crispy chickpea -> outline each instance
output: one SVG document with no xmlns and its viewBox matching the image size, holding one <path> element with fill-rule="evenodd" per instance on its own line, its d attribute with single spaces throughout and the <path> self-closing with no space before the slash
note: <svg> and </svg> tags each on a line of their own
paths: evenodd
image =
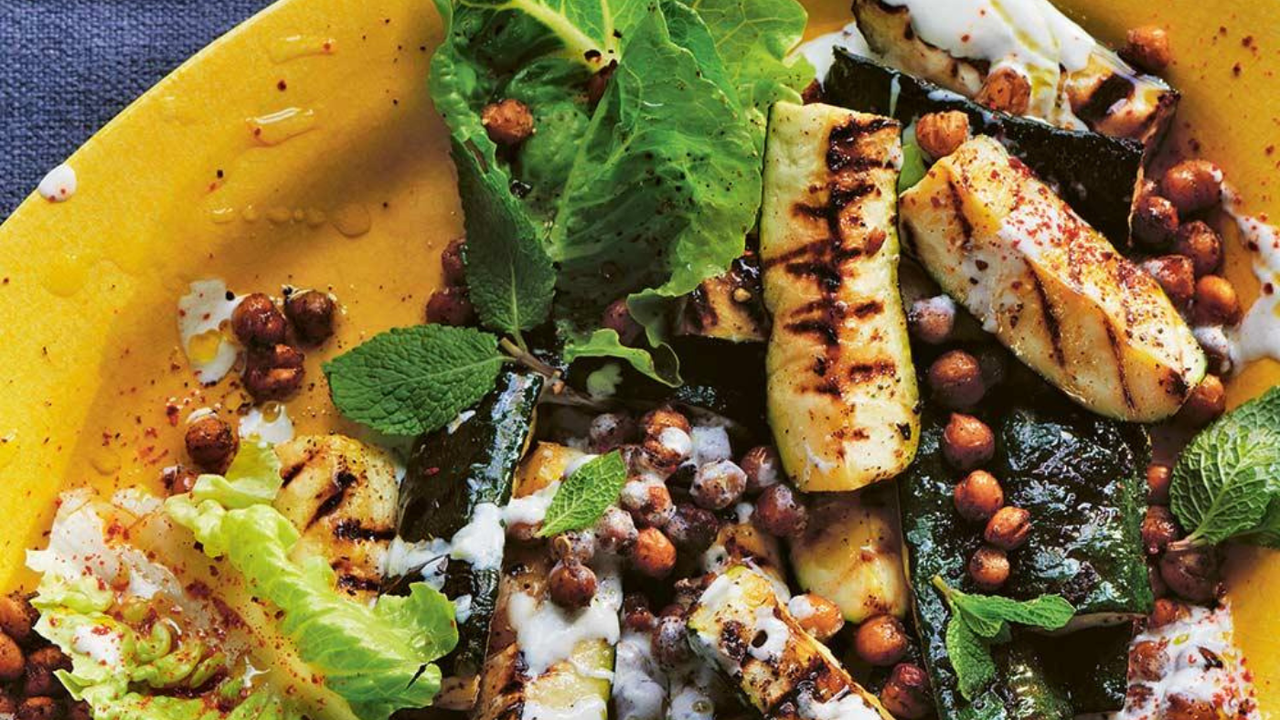
<svg viewBox="0 0 1280 720">
<path fill-rule="evenodd" d="M 305 376 L 303 364 L 306 355 L 292 346 L 279 344 L 274 346 L 250 349 L 242 379 L 245 388 L 257 401 L 282 400 L 297 391 L 301 386 Z"/>
<path fill-rule="evenodd" d="M 487 105 L 482 109 L 481 121 L 490 139 L 500 146 L 514 146 L 520 144 L 534 133 L 534 119 L 527 105 L 516 99 L 507 98 L 499 102 Z"/>
<path fill-rule="evenodd" d="M 190 422 L 187 427 L 184 439 L 186 450 L 190 458 L 201 468 L 217 473 L 224 472 L 230 465 L 238 449 L 239 442 L 237 433 L 231 425 L 214 414 L 206 414 Z"/>
<path fill-rule="evenodd" d="M 816 594 L 808 593 L 793 597 L 787 605 L 802 628 L 813 637 L 823 642 L 835 636 L 844 626 L 845 620 L 839 608 L 831 600 Z"/>
<path fill-rule="evenodd" d="M 927 373 L 928 382 L 935 399 L 944 406 L 953 409 L 963 409 L 971 407 L 980 402 L 986 390 L 982 376 L 980 363 L 973 355 L 961 350 L 952 350 L 942 355 L 931 364 Z"/>
<path fill-rule="evenodd" d="M 1182 424 L 1195 428 L 1204 427 L 1224 413 L 1226 408 L 1225 389 L 1220 379 L 1216 375 L 1207 374 L 1201 382 L 1192 392 L 1179 411 L 1176 417 Z"/>
<path fill-rule="evenodd" d="M 586 607 L 595 595 L 597 590 L 597 577 L 592 569 L 575 559 L 558 561 L 548 576 L 548 592 L 552 601 L 563 608 L 574 609 Z"/>
<path fill-rule="evenodd" d="M 244 297 L 234 310 L 231 317 L 231 327 L 237 338 L 246 346 L 259 345 L 272 345 L 284 342 L 287 328 L 285 318 L 270 297 L 262 293 L 254 293 Z"/>
<path fill-rule="evenodd" d="M 1146 194 L 1139 199 L 1134 208 L 1132 219 L 1132 234 L 1146 248 L 1158 250 L 1168 247 L 1179 228 L 1179 217 L 1177 209 L 1170 200 L 1155 194 Z"/>
<path fill-rule="evenodd" d="M 1163 598 L 1169 594 L 1169 589 L 1160 574 L 1158 560 L 1153 558 L 1148 561 L 1148 581 L 1154 597 L 1159 598 Z"/>
<path fill-rule="evenodd" d="M 57 670 L 71 670 L 71 660 L 56 647 L 50 646 L 32 652 L 27 659 L 23 688 L 24 694 L 28 696 L 50 695 L 61 690 L 61 686 L 53 673 Z"/>
<path fill-rule="evenodd" d="M 199 474 L 181 464 L 165 467 L 161 472 L 161 481 L 168 495 L 177 495 L 189 492 L 193 489 Z"/>
<path fill-rule="evenodd" d="M 59 709 L 58 701 L 50 697 L 28 697 L 19 704 L 14 720 L 53 720 L 59 717 Z"/>
<path fill-rule="evenodd" d="M 1148 508 L 1141 526 L 1141 536 L 1146 552 L 1150 555 L 1156 555 L 1164 551 L 1170 543 L 1179 539 L 1182 535 L 1181 530 L 1174 516 L 1168 507 L 1160 505 L 1153 505 Z"/>
<path fill-rule="evenodd" d="M 648 600 L 644 595 L 637 593 L 628 593 L 623 600 L 623 621 L 629 629 L 639 632 L 647 632 L 653 629 L 656 624 L 657 620 L 650 607 Z"/>
<path fill-rule="evenodd" d="M 1217 720 L 1222 717 L 1212 701 L 1198 699 L 1179 693 L 1174 693 L 1167 698 L 1167 705 L 1161 717 L 1165 720 Z"/>
<path fill-rule="evenodd" d="M 793 538 L 802 535 L 807 525 L 807 510 L 801 498 L 790 486 L 780 483 L 766 489 L 758 498 L 755 510 L 752 514 L 751 519 L 754 525 L 770 535 Z"/>
<path fill-rule="evenodd" d="M 1223 242 L 1221 236 L 1204 222 L 1197 220 L 1186 224 L 1179 228 L 1176 238 L 1175 252 L 1188 257 L 1192 262 L 1196 277 L 1215 273 L 1223 262 Z"/>
<path fill-rule="evenodd" d="M 66 707 L 66 720 L 92 720 L 92 714 L 88 703 L 81 701 L 68 701 Z"/>
<path fill-rule="evenodd" d="M 22 676 L 26 667 L 26 660 L 22 651 L 17 642 L 6 634 L 0 633 L 0 680 L 9 681 Z"/>
<path fill-rule="evenodd" d="M 601 320 L 602 327 L 616 331 L 619 337 L 619 341 L 624 345 L 632 345 L 639 339 L 644 330 L 643 326 L 638 323 L 632 315 L 627 304 L 626 298 L 620 298 L 606 307 Z"/>
<path fill-rule="evenodd" d="M 1239 322 L 1242 312 L 1240 301 L 1232 284 L 1223 277 L 1215 275 L 1206 275 L 1198 279 L 1195 287 L 1193 313 L 1196 324 L 1204 325 L 1234 325 Z"/>
<path fill-rule="evenodd" d="M 624 412 L 611 412 L 598 415 L 592 419 L 588 432 L 588 439 L 593 451 L 599 453 L 605 453 L 624 445 L 635 441 L 638 437 L 638 427 L 632 416 Z"/>
<path fill-rule="evenodd" d="M 1222 174 L 1220 169 L 1210 161 L 1192 159 L 1180 162 L 1166 171 L 1160 182 L 1161 194 L 1170 200 L 1183 215 L 1205 210 L 1220 203 L 1222 195 Z"/>
<path fill-rule="evenodd" d="M 471 324 L 475 318 L 475 312 L 466 288 L 453 286 L 433 293 L 429 299 L 426 308 L 426 319 L 428 323 L 456 326 L 465 326 Z"/>
<path fill-rule="evenodd" d="M 668 576 L 674 567 L 676 558 L 676 549 L 669 539 L 658 529 L 650 527 L 640 530 L 634 547 L 631 553 L 631 560 L 636 569 L 643 574 L 655 578 L 662 578 Z"/>
<path fill-rule="evenodd" d="M 994 456 L 995 444 L 994 434 L 986 424 L 974 417 L 953 412 L 943 434 L 942 451 L 945 458 L 952 466 L 962 471 L 972 470 L 989 461 Z"/>
<path fill-rule="evenodd" d="M 719 519 L 709 511 L 690 503 L 681 503 L 676 508 L 675 513 L 665 528 L 666 534 L 679 548 L 694 552 L 701 552 L 713 543 L 719 530 Z"/>
<path fill-rule="evenodd" d="M 921 149 L 935 159 L 950 155 L 969 138 L 969 117 L 959 110 L 925 114 L 919 118 L 916 128 L 916 139 Z"/>
<path fill-rule="evenodd" d="M 721 510 L 735 503 L 746 489 L 747 479 L 745 472 L 732 460 L 721 460 L 703 464 L 697 468 L 690 490 L 691 495 L 695 503 L 710 510 Z"/>
<path fill-rule="evenodd" d="M 596 550 L 595 534 L 588 531 L 567 531 L 555 536 L 551 542 L 552 553 L 558 561 L 575 561 L 581 563 L 588 563 L 594 558 Z"/>
<path fill-rule="evenodd" d="M 990 519 L 984 531 L 984 539 L 993 546 L 1008 551 L 1012 551 L 1024 544 L 1031 530 L 1031 519 L 1030 514 L 1026 509 L 1010 506 L 1001 507 Z"/>
<path fill-rule="evenodd" d="M 299 338 L 305 342 L 318 345 L 333 335 L 337 308 L 335 300 L 330 294 L 314 290 L 306 290 L 301 292 L 292 293 L 285 302 L 285 314 L 292 324 Z"/>
<path fill-rule="evenodd" d="M 441 262 L 444 283 L 448 286 L 466 286 L 465 261 L 465 254 L 466 238 L 462 237 L 451 240 L 441 255 Z"/>
<path fill-rule="evenodd" d="M 539 534 L 542 527 L 542 522 L 531 523 L 527 522 L 514 522 L 506 526 L 506 535 L 517 542 L 522 543 L 531 543 L 540 539 Z"/>
<path fill-rule="evenodd" d="M 823 102 L 825 96 L 823 86 L 816 80 L 812 80 L 802 91 L 801 96 L 803 104 L 808 105 Z"/>
<path fill-rule="evenodd" d="M 1194 602 L 1208 602 L 1216 597 L 1218 586 L 1218 563 L 1213 548 L 1192 548 L 1192 549 L 1166 552 L 1161 559 L 1160 566 L 1161 576 L 1172 592 L 1182 598 Z"/>
<path fill-rule="evenodd" d="M 34 624 L 38 619 L 38 613 L 25 596 L 16 592 L 5 596 L 0 596 L 0 630 L 6 635 L 19 643 L 25 643 L 34 637 L 32 633 Z"/>
<path fill-rule="evenodd" d="M 1160 598 L 1155 601 L 1153 610 L 1147 621 L 1147 627 L 1153 629 L 1159 628 L 1180 620 L 1186 617 L 1189 609 L 1182 603 L 1176 600 L 1168 598 Z"/>
<path fill-rule="evenodd" d="M 875 666 L 887 667 L 896 664 L 908 651 L 909 643 L 906 631 L 901 622 L 894 615 L 884 614 L 871 617 L 858 626 L 854 640 L 855 649 L 859 657 L 866 662 Z"/>
<path fill-rule="evenodd" d="M 676 511 L 670 492 L 663 482 L 649 479 L 636 479 L 627 481 L 621 493 L 619 501 L 620 505 L 630 513 L 639 527 L 665 527 Z"/>
<path fill-rule="evenodd" d="M 1133 645 L 1130 651 L 1129 662 L 1129 672 L 1131 677 L 1141 680 L 1150 681 L 1157 681 L 1163 676 L 1168 664 L 1168 658 L 1160 643 L 1155 641 L 1143 641 Z"/>
<path fill-rule="evenodd" d="M 1149 72 L 1160 72 L 1173 60 L 1167 32 L 1159 26 L 1149 25 L 1130 29 L 1126 36 L 1126 44 L 1121 51 L 1122 58 Z"/>
<path fill-rule="evenodd" d="M 1193 261 L 1183 255 L 1166 255 L 1145 261 L 1141 267 L 1154 278 L 1171 301 L 1178 307 L 1184 307 L 1193 299 L 1196 284 Z"/>
<path fill-rule="evenodd" d="M 975 99 L 978 103 L 994 110 L 1001 111 L 1014 115 L 1023 115 L 1029 107 L 1031 87 L 1027 77 L 1010 67 L 1001 67 L 988 75 Z"/>
<path fill-rule="evenodd" d="M 617 555 L 629 553 L 637 541 L 638 537 L 638 532 L 631 514 L 617 506 L 610 506 L 597 523 L 595 530 L 596 539 L 598 548 L 605 552 Z"/>
<path fill-rule="evenodd" d="M 1005 552 L 1001 549 L 989 546 L 983 546 L 974 552 L 967 566 L 968 573 L 973 582 L 981 589 L 989 592 L 999 589 L 1007 580 L 1011 571 L 1010 563 Z"/>
<path fill-rule="evenodd" d="M 944 296 L 921 298 L 913 302 L 907 313 L 909 328 L 912 335 L 920 341 L 932 345 L 943 344 L 950 339 L 955 328 L 956 316 L 955 305 Z"/>
<path fill-rule="evenodd" d="M 931 714 L 933 710 L 932 692 L 927 674 L 917 665 L 910 663 L 901 663 L 894 668 L 879 697 L 882 704 L 894 717 L 906 720 L 918 720 Z"/>
<path fill-rule="evenodd" d="M 685 617 L 689 608 L 693 606 L 716 577 L 716 573 L 707 573 L 703 575 L 679 579 L 674 584 L 673 603 L 683 609 L 681 616 Z"/>
<path fill-rule="evenodd" d="M 998 480 L 988 472 L 981 470 L 973 470 L 955 486 L 953 496 L 955 507 L 962 517 L 971 521 L 987 521 L 1004 505 L 1003 490 Z"/>
<path fill-rule="evenodd" d="M 1150 503 L 1164 505 L 1169 503 L 1169 491 L 1172 469 L 1168 465 L 1153 463 L 1147 466 L 1146 475 L 1148 492 L 1147 496 Z"/>
<path fill-rule="evenodd" d="M 688 641 L 686 620 L 682 617 L 671 615 L 659 618 L 651 634 L 653 652 L 656 658 L 662 665 L 670 667 L 676 666 L 692 658 L 692 652 Z"/>
<path fill-rule="evenodd" d="M 746 493 L 755 494 L 779 483 L 781 474 L 781 461 L 775 448 L 769 445 L 764 445 L 751 448 L 742 458 L 739 464 L 747 478 Z"/>
</svg>

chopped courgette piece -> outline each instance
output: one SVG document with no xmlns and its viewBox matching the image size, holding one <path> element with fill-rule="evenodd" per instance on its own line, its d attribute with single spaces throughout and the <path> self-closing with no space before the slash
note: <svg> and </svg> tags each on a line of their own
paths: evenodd
<svg viewBox="0 0 1280 720">
<path fill-rule="evenodd" d="M 761 271 L 757 257 L 752 253 L 736 259 L 726 273 L 705 281 L 687 298 L 678 329 L 678 334 L 719 339 L 737 343 L 748 342 L 763 342 L 768 338 L 769 322 L 761 296 Z"/>
</svg>

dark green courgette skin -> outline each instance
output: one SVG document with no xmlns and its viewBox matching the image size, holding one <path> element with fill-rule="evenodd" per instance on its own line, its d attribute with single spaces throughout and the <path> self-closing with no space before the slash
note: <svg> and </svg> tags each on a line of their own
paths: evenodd
<svg viewBox="0 0 1280 720">
<path fill-rule="evenodd" d="M 1046 123 L 993 111 L 937 86 L 837 48 L 833 67 L 824 84 L 825 101 L 857 110 L 892 116 L 907 126 L 923 114 L 954 110 L 968 114 L 973 134 L 988 134 L 1001 142 L 1041 178 L 1053 186 L 1076 212 L 1120 248 L 1129 245 L 1129 217 L 1133 193 L 1140 175 L 1143 152 L 1142 144 L 1133 140 L 1108 137 L 1096 133 L 1061 130 Z"/>
<path fill-rule="evenodd" d="M 412 451 L 400 495 L 399 536 L 412 543 L 437 538 L 448 539 L 471 520 L 475 507 L 481 503 L 505 504 L 511 496 L 514 473 L 532 433 L 537 402 L 544 380 L 540 374 L 512 370 L 501 373 L 496 388 L 475 407 L 475 414 L 450 433 L 447 428 L 419 437 Z M 490 622 L 496 605 L 501 569 L 477 569 L 462 560 L 448 563 L 443 591 L 449 598 L 471 595 L 471 614 L 459 627 L 460 640 L 454 651 L 439 663 L 445 676 L 466 676 L 479 672 L 487 651 Z"/>
<path fill-rule="evenodd" d="M 1078 714 L 1107 713 L 1120 711 L 1125 704 L 1129 658 L 1129 646 L 1133 636 L 1131 623 L 1123 623 L 1115 626 L 1092 628 L 1061 637 L 1035 637 L 1035 644 L 1045 661 L 1047 674 L 1058 686 L 1068 688 L 1072 707 Z"/>
<path fill-rule="evenodd" d="M 1007 502 L 1030 510 L 1034 527 L 1025 545 L 1010 555 L 1015 571 L 1001 593 L 1024 599 L 1044 593 L 1061 593 L 1085 612 L 1145 613 L 1152 600 L 1137 534 L 1144 508 L 1136 491 L 1137 467 L 1145 467 L 1145 434 L 1138 428 L 1092 417 L 1047 399 L 1053 414 L 1016 409 L 1006 412 L 1004 420 L 984 418 L 997 429 L 997 457 L 990 467 L 1004 485 Z M 1051 681 L 1029 636 L 1015 635 L 1013 642 L 995 652 L 1000 675 L 990 689 L 970 704 L 960 696 L 945 645 L 945 629 L 950 611 L 931 581 L 938 574 L 951 586 L 969 592 L 979 592 L 966 573 L 967 558 L 982 544 L 981 525 L 964 521 L 954 509 L 953 491 L 958 474 L 944 462 L 939 448 L 947 414 L 926 410 L 917 460 L 898 482 L 904 536 L 910 548 L 908 574 L 915 596 L 916 620 L 941 720 L 1029 720 L 1033 718 L 1070 718 L 1074 714 L 1067 698 L 1067 686 Z"/>
</svg>

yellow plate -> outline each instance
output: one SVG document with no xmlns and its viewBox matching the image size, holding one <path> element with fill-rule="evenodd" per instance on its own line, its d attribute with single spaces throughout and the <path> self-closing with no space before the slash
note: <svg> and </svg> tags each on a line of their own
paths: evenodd
<svg viewBox="0 0 1280 720">
<path fill-rule="evenodd" d="M 156 483 L 160 468 L 178 459 L 182 434 L 172 421 L 205 404 L 237 407 L 245 397 L 230 381 L 202 390 L 186 370 L 176 331 L 176 300 L 193 278 L 222 277 L 238 292 L 278 292 L 282 284 L 332 288 L 347 309 L 338 339 L 307 358 L 310 387 L 289 405 L 300 432 L 346 429 L 329 406 L 318 362 L 376 331 L 419 321 L 430 289 L 439 282 L 439 252 L 462 228 L 443 131 L 424 92 L 429 53 L 440 37 L 439 20 L 422 0 L 283 0 L 198 54 L 123 112 L 68 160 L 80 184 L 71 200 L 54 205 L 33 194 L 0 230 L 0 513 L 7 525 L 0 540 L 0 589 L 30 581 L 22 569 L 23 549 L 38 544 L 63 486 L 90 483 L 104 488 Z M 1280 112 L 1275 75 L 1280 69 L 1280 4 L 1185 0 L 1162 3 L 1077 0 L 1062 3 L 1105 40 L 1118 41 L 1126 27 L 1155 22 L 1170 28 L 1177 59 L 1169 75 L 1185 96 L 1174 140 L 1185 145 L 1195 139 L 1250 199 L 1250 211 L 1280 214 L 1266 182 L 1276 163 L 1274 119 Z M 1272 599 L 1280 595 L 1280 555 L 1245 550 L 1232 556 L 1230 582 L 1240 633 L 1266 708 L 1280 709 L 1280 628 L 1272 617 Z M 1234 403 L 1280 381 L 1280 369 L 1269 361 L 1250 368 L 1229 388 Z M 848 22 L 847 1 L 810 0 L 815 35 Z M 1257 291 L 1240 252 L 1229 251 L 1230 274 L 1249 296 Z"/>
</svg>

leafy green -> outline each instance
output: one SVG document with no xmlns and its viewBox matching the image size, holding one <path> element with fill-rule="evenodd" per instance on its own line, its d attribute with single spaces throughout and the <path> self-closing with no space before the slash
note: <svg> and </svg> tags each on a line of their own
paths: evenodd
<svg viewBox="0 0 1280 720">
<path fill-rule="evenodd" d="M 956 674 L 960 692 L 965 699 L 972 700 L 995 679 L 996 669 L 988 644 L 973 630 L 972 626 L 960 619 L 959 615 L 954 615 L 946 626 L 946 643 L 948 650 L 948 655 Z"/>
<path fill-rule="evenodd" d="M 899 176 L 897 187 L 899 194 L 908 190 L 924 178 L 928 171 L 923 153 L 918 144 L 913 141 L 909 142 L 903 142 L 903 158 L 902 169 Z"/>
<path fill-rule="evenodd" d="M 1175 467 L 1171 484 L 1171 509 L 1189 535 L 1182 542 L 1189 544 L 1217 544 L 1233 537 L 1263 545 L 1280 546 L 1280 454 L 1280 388 L 1273 389 L 1227 414 L 1197 435 L 1183 452 Z"/>
<path fill-rule="evenodd" d="M 617 331 L 610 329 L 599 329 L 587 336 L 569 335 L 564 346 L 564 358 L 567 363 L 571 363 L 580 358 L 606 357 L 615 358 L 626 361 L 636 370 L 646 376 L 673 387 L 680 385 L 678 357 L 669 346 L 659 346 L 651 352 L 643 349 L 623 345 Z"/>
<path fill-rule="evenodd" d="M 396 328 L 380 334 L 324 365 L 334 404 L 346 417 L 388 434 L 408 435 L 431 431 L 443 427 L 459 413 L 477 402 L 493 388 L 504 357 L 497 349 L 497 338 L 480 330 L 434 325 Z"/>
<path fill-rule="evenodd" d="M 550 537 L 566 531 L 579 530 L 591 527 L 617 499 L 627 478 L 626 464 L 619 451 L 614 451 L 586 462 L 568 477 L 556 492 L 547 510 L 540 536 Z"/>
</svg>

